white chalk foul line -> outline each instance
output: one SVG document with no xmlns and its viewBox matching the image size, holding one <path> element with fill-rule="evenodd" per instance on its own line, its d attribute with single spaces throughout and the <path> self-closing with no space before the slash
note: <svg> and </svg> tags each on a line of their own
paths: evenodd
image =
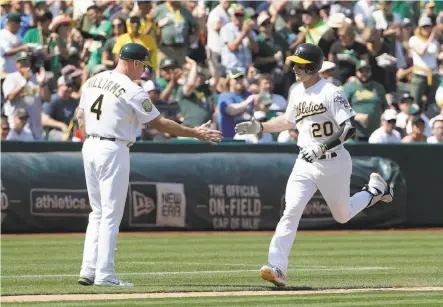
<svg viewBox="0 0 443 307">
<path fill-rule="evenodd" d="M 127 275 L 131 276 L 140 275 L 177 275 L 212 274 L 242 273 L 254 272 L 258 272 L 260 270 L 257 269 L 253 270 L 223 270 L 193 271 L 159 272 L 130 272 L 118 273 L 118 275 Z M 389 267 L 328 267 L 322 268 L 310 267 L 301 268 L 291 269 L 288 271 L 362 271 L 385 270 L 390 270 L 395 268 Z M 5 275 L 1 276 L 2 279 L 7 278 L 43 278 L 66 277 L 78 277 L 78 274 L 36 274 L 34 275 Z"/>
</svg>

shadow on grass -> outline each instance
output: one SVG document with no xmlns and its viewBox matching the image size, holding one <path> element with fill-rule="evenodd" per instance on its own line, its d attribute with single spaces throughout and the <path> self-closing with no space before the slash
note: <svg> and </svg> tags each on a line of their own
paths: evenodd
<svg viewBox="0 0 443 307">
<path fill-rule="evenodd" d="M 255 290 L 276 291 L 297 291 L 316 290 L 315 288 L 309 287 L 297 286 L 299 287 L 290 287 L 280 288 L 273 286 L 248 285 L 237 285 L 229 284 L 231 285 L 223 284 L 184 284 L 181 286 L 186 287 L 208 287 L 215 288 L 213 287 L 220 288 L 238 288 L 239 290 L 243 289 L 248 290 Z M 191 290 L 194 291 L 196 290 Z"/>
</svg>

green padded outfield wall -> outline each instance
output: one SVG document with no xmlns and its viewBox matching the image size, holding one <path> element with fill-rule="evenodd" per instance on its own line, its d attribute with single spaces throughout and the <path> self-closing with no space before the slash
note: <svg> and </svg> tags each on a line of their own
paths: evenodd
<svg viewBox="0 0 443 307">
<path fill-rule="evenodd" d="M 167 143 L 145 143 L 137 144 L 131 148 L 131 173 L 126 207 L 121 230 L 183 229 L 190 230 L 205 230 L 216 229 L 225 230 L 274 229 L 280 217 L 284 204 L 283 199 L 286 182 L 297 156 L 297 147 L 293 145 L 260 145 L 224 144 L 213 146 L 206 144 L 184 142 L 175 144 Z M 89 206 L 80 151 L 82 144 L 70 143 L 43 143 L 2 143 L 2 229 L 3 233 L 82 231 L 86 229 Z M 412 226 L 443 226 L 443 197 L 440 191 L 443 186 L 442 160 L 443 146 L 417 145 L 407 146 L 403 145 L 389 146 L 361 144 L 348 144 L 347 148 L 353 156 L 353 172 L 351 180 L 351 194 L 359 191 L 373 171 L 379 172 L 395 186 L 396 197 L 393 204 L 376 206 L 364 211 L 347 224 L 341 225 L 333 220 L 321 194 L 317 193 L 307 206 L 300 224 L 300 229 L 363 228 L 378 228 Z"/>
</svg>

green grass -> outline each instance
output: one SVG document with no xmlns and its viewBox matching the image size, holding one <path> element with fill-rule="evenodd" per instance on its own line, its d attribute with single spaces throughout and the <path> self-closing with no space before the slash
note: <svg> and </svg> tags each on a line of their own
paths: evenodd
<svg viewBox="0 0 443 307">
<path fill-rule="evenodd" d="M 137 284 L 135 288 L 83 287 L 76 283 L 80 267 L 83 247 L 83 236 L 40 237 L 34 236 L 1 237 L 1 295 L 89 293 L 122 293 L 270 290 L 272 285 L 262 280 L 257 272 L 267 261 L 268 248 L 272 233 L 202 233 L 197 235 L 183 236 L 172 235 L 166 236 L 150 235 L 120 236 L 116 256 L 116 268 L 122 279 Z M 290 290 L 309 289 L 434 286 L 443 286 L 443 241 L 441 232 L 412 232 L 353 232 L 319 233 L 299 232 L 291 253 L 288 277 Z M 401 298 L 409 298 L 413 301 L 424 300 L 423 306 L 437 306 L 437 299 L 442 293 L 373 293 L 338 295 L 281 296 L 275 297 L 245 297 L 174 299 L 162 300 L 136 300 L 146 304 L 164 306 L 215 306 L 216 301 L 220 302 L 217 306 L 270 306 L 273 298 L 280 306 L 314 304 L 309 306 L 322 306 L 321 302 L 335 302 L 344 307 L 356 297 L 362 298 L 358 304 L 351 306 L 380 306 L 378 302 L 385 302 L 384 307 Z M 88 306 L 83 303 L 45 303 L 44 306 Z M 135 305 L 127 301 L 120 301 L 111 306 Z M 368 297 L 373 296 L 373 301 L 368 305 Z M 91 301 L 92 306 L 105 306 Z"/>
<path fill-rule="evenodd" d="M 119 300 L 99 301 L 92 301 L 88 302 L 84 301 L 32 303 L 15 303 L 7 304 L 8 307 L 18 306 L 25 307 L 33 306 L 58 307 L 75 307 L 110 306 L 114 307 L 121 306 L 141 306 L 182 307 L 209 306 L 219 307 L 266 306 L 291 307 L 295 306 L 300 307 L 310 306 L 327 307 L 357 306 L 380 307 L 390 306 L 401 307 L 417 306 L 436 307 L 440 307 L 443 299 L 443 293 L 409 292 L 387 293 L 364 293 L 342 294 L 301 295 L 256 296 L 238 297 L 220 297 L 198 298 L 162 299 Z"/>
</svg>

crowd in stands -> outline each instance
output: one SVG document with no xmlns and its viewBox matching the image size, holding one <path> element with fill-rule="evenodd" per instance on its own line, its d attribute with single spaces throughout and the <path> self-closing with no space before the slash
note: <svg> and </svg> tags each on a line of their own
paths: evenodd
<svg viewBox="0 0 443 307">
<path fill-rule="evenodd" d="M 354 1 L 310 0 L 300 1 L 278 0 L 257 1 L 203 0 L 194 1 L 56 0 L 0 0 L 1 9 L 0 54 L 2 130 L 0 139 L 25 141 L 40 140 L 67 141 L 83 141 L 85 137 L 78 128 L 75 118 L 84 82 L 90 77 L 115 67 L 121 47 L 128 42 L 140 43 L 150 50 L 153 67 L 137 80 L 163 115 L 192 128 L 211 120 L 213 128 L 221 130 L 225 139 L 248 143 L 297 142 L 297 127 L 279 134 L 261 133 L 257 135 L 238 136 L 233 129 L 237 123 L 251 119 L 266 121 L 285 112 L 290 91 L 297 84 L 290 62 L 286 60 L 299 44 L 306 42 L 317 44 L 326 56 L 320 75 L 342 89 L 356 113 L 357 131 L 355 141 L 378 143 L 443 142 L 443 1 L 382 1 L 362 0 Z M 176 137 L 159 132 L 148 124 L 139 128 L 138 140 L 170 140 Z"/>
</svg>

